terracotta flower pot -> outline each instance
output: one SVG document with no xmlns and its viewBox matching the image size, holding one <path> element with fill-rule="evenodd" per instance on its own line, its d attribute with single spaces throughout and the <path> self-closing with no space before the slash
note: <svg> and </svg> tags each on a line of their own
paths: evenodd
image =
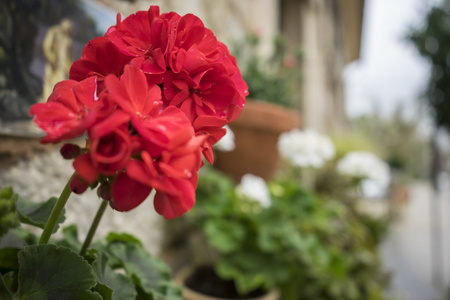
<svg viewBox="0 0 450 300">
<path fill-rule="evenodd" d="M 187 267 L 178 272 L 175 278 L 175 282 L 183 287 L 183 299 L 186 300 L 238 300 L 236 299 L 245 300 L 279 300 L 279 295 L 278 291 L 274 290 L 263 294 L 259 296 L 256 296 L 248 298 L 223 298 L 215 296 L 211 296 L 195 290 L 187 286 L 186 282 L 193 273 L 194 269 Z M 202 280 L 201 284 L 205 284 L 206 280 Z"/>
<path fill-rule="evenodd" d="M 240 117 L 228 125 L 234 133 L 236 147 L 234 151 L 228 152 L 216 151 L 214 167 L 230 175 L 238 182 L 244 174 L 249 173 L 253 174 L 268 180 L 274 176 L 280 164 L 280 158 L 277 149 L 278 136 L 282 133 L 301 126 L 299 113 L 282 106 L 256 100 L 247 100 Z"/>
</svg>

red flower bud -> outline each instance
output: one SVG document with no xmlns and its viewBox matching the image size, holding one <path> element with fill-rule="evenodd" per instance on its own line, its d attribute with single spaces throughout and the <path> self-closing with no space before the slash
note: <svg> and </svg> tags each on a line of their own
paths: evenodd
<svg viewBox="0 0 450 300">
<path fill-rule="evenodd" d="M 85 192 L 89 186 L 89 182 L 86 181 L 79 176 L 77 174 L 72 180 L 70 183 L 70 185 L 72 192 L 77 194 L 81 194 Z"/>
<path fill-rule="evenodd" d="M 108 182 L 103 182 L 99 187 L 97 190 L 97 195 L 101 198 L 107 201 L 110 201 L 112 198 L 111 188 L 111 184 Z"/>
<path fill-rule="evenodd" d="M 60 153 L 64 159 L 72 159 L 76 157 L 81 154 L 81 149 L 78 145 L 67 143 L 63 145 L 60 150 Z"/>
</svg>

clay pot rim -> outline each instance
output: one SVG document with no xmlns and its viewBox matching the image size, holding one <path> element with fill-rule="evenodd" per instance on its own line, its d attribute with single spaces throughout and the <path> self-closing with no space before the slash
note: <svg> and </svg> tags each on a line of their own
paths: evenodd
<svg viewBox="0 0 450 300">
<path fill-rule="evenodd" d="M 297 109 L 285 107 L 278 104 L 276 104 L 254 99 L 247 99 L 240 116 L 234 121 L 230 123 L 230 128 L 237 127 L 256 128 L 278 133 L 284 132 L 292 129 L 293 128 L 299 128 L 301 124 L 300 113 Z"/>
<path fill-rule="evenodd" d="M 194 268 L 190 267 L 185 267 L 176 274 L 174 279 L 176 284 L 182 287 L 183 291 L 183 299 L 210 300 L 237 300 L 235 299 L 219 298 L 199 293 L 185 286 L 184 283 L 187 277 L 193 272 Z M 274 300 L 279 299 L 279 292 L 276 290 L 272 290 L 268 292 L 268 293 L 257 298 L 252 298 L 240 299 L 243 300 Z"/>
</svg>

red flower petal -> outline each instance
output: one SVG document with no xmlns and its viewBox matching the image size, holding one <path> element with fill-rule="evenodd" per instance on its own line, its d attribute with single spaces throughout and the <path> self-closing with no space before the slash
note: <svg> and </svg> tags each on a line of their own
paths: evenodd
<svg viewBox="0 0 450 300">
<path fill-rule="evenodd" d="M 148 196 L 151 192 L 152 188 L 146 185 L 144 185 L 136 181 L 131 178 L 125 173 L 120 173 L 116 178 L 113 183 L 111 192 L 112 196 L 111 205 L 115 210 L 124 212 L 125 211 L 129 211 L 135 208 L 141 204 Z"/>
<path fill-rule="evenodd" d="M 99 92 L 104 89 L 103 78 L 109 74 L 113 74 L 119 77 L 123 72 L 124 67 L 133 57 L 122 54 L 116 46 L 106 37 L 97 37 L 88 42 L 83 50 L 82 58 L 73 63 L 70 70 L 70 79 L 80 81 L 91 76 L 98 76 Z"/>
<path fill-rule="evenodd" d="M 47 136 L 40 140 L 43 142 L 51 142 L 55 143 L 65 139 L 71 139 L 79 136 L 94 123 L 97 118 L 99 108 L 101 103 L 97 101 L 96 90 L 96 78 L 91 77 L 79 82 L 72 80 L 64 80 L 55 85 L 55 87 L 47 102 L 34 104 L 30 109 L 30 115 L 33 115 L 35 123 L 47 133 Z"/>
<path fill-rule="evenodd" d="M 174 194 L 170 194 L 161 192 L 157 192 L 154 199 L 154 205 L 156 212 L 162 215 L 167 219 L 172 219 L 180 216 L 192 209 L 195 203 L 195 186 L 190 181 L 186 180 L 179 180 L 173 183 L 177 187 L 178 193 Z"/>
<path fill-rule="evenodd" d="M 116 76 L 110 75 L 105 78 L 105 84 L 110 94 L 110 96 L 122 109 L 133 117 L 136 116 L 140 118 L 144 118 L 149 115 L 153 115 L 159 112 L 161 96 L 161 92 L 160 87 L 154 84 L 148 85 L 146 75 L 139 69 L 131 64 L 124 67 L 124 73 L 121 77 L 120 81 Z"/>
<path fill-rule="evenodd" d="M 111 115 L 101 122 L 96 124 L 89 130 L 89 136 L 91 139 L 95 139 L 108 134 L 112 132 L 117 128 L 122 125 L 126 123 L 130 120 L 130 116 L 124 112 L 120 110 L 115 110 Z"/>
<path fill-rule="evenodd" d="M 196 135 L 206 135 L 207 139 L 203 145 L 203 154 L 208 162 L 212 164 L 214 163 L 213 145 L 217 143 L 226 133 L 226 129 L 222 128 L 227 124 L 227 120 L 225 119 L 213 116 L 201 116 L 196 119 L 193 124 Z"/>
<path fill-rule="evenodd" d="M 94 167 L 93 163 L 89 154 L 84 154 L 75 158 L 74 163 L 73 161 L 73 166 L 77 173 L 85 180 L 91 183 L 96 181 L 99 174 L 99 173 L 98 169 Z"/>
<path fill-rule="evenodd" d="M 131 137 L 126 125 L 115 129 L 111 132 L 103 136 L 96 138 L 91 138 L 89 153 L 90 153 L 93 166 L 97 169 L 99 173 L 106 175 L 114 175 L 125 167 L 129 160 L 132 153 L 133 147 Z"/>
</svg>

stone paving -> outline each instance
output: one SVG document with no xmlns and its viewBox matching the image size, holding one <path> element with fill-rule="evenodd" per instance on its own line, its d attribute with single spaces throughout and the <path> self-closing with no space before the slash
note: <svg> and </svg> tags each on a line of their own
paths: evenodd
<svg viewBox="0 0 450 300">
<path fill-rule="evenodd" d="M 391 272 L 391 293 L 403 300 L 433 300 L 450 299 L 445 297 L 449 281 L 450 259 L 449 243 L 450 237 L 450 194 L 448 189 L 444 190 L 439 197 L 435 197 L 430 184 L 426 182 L 416 182 L 409 187 L 409 200 L 401 209 L 389 233 L 380 250 L 386 269 Z"/>
</svg>

